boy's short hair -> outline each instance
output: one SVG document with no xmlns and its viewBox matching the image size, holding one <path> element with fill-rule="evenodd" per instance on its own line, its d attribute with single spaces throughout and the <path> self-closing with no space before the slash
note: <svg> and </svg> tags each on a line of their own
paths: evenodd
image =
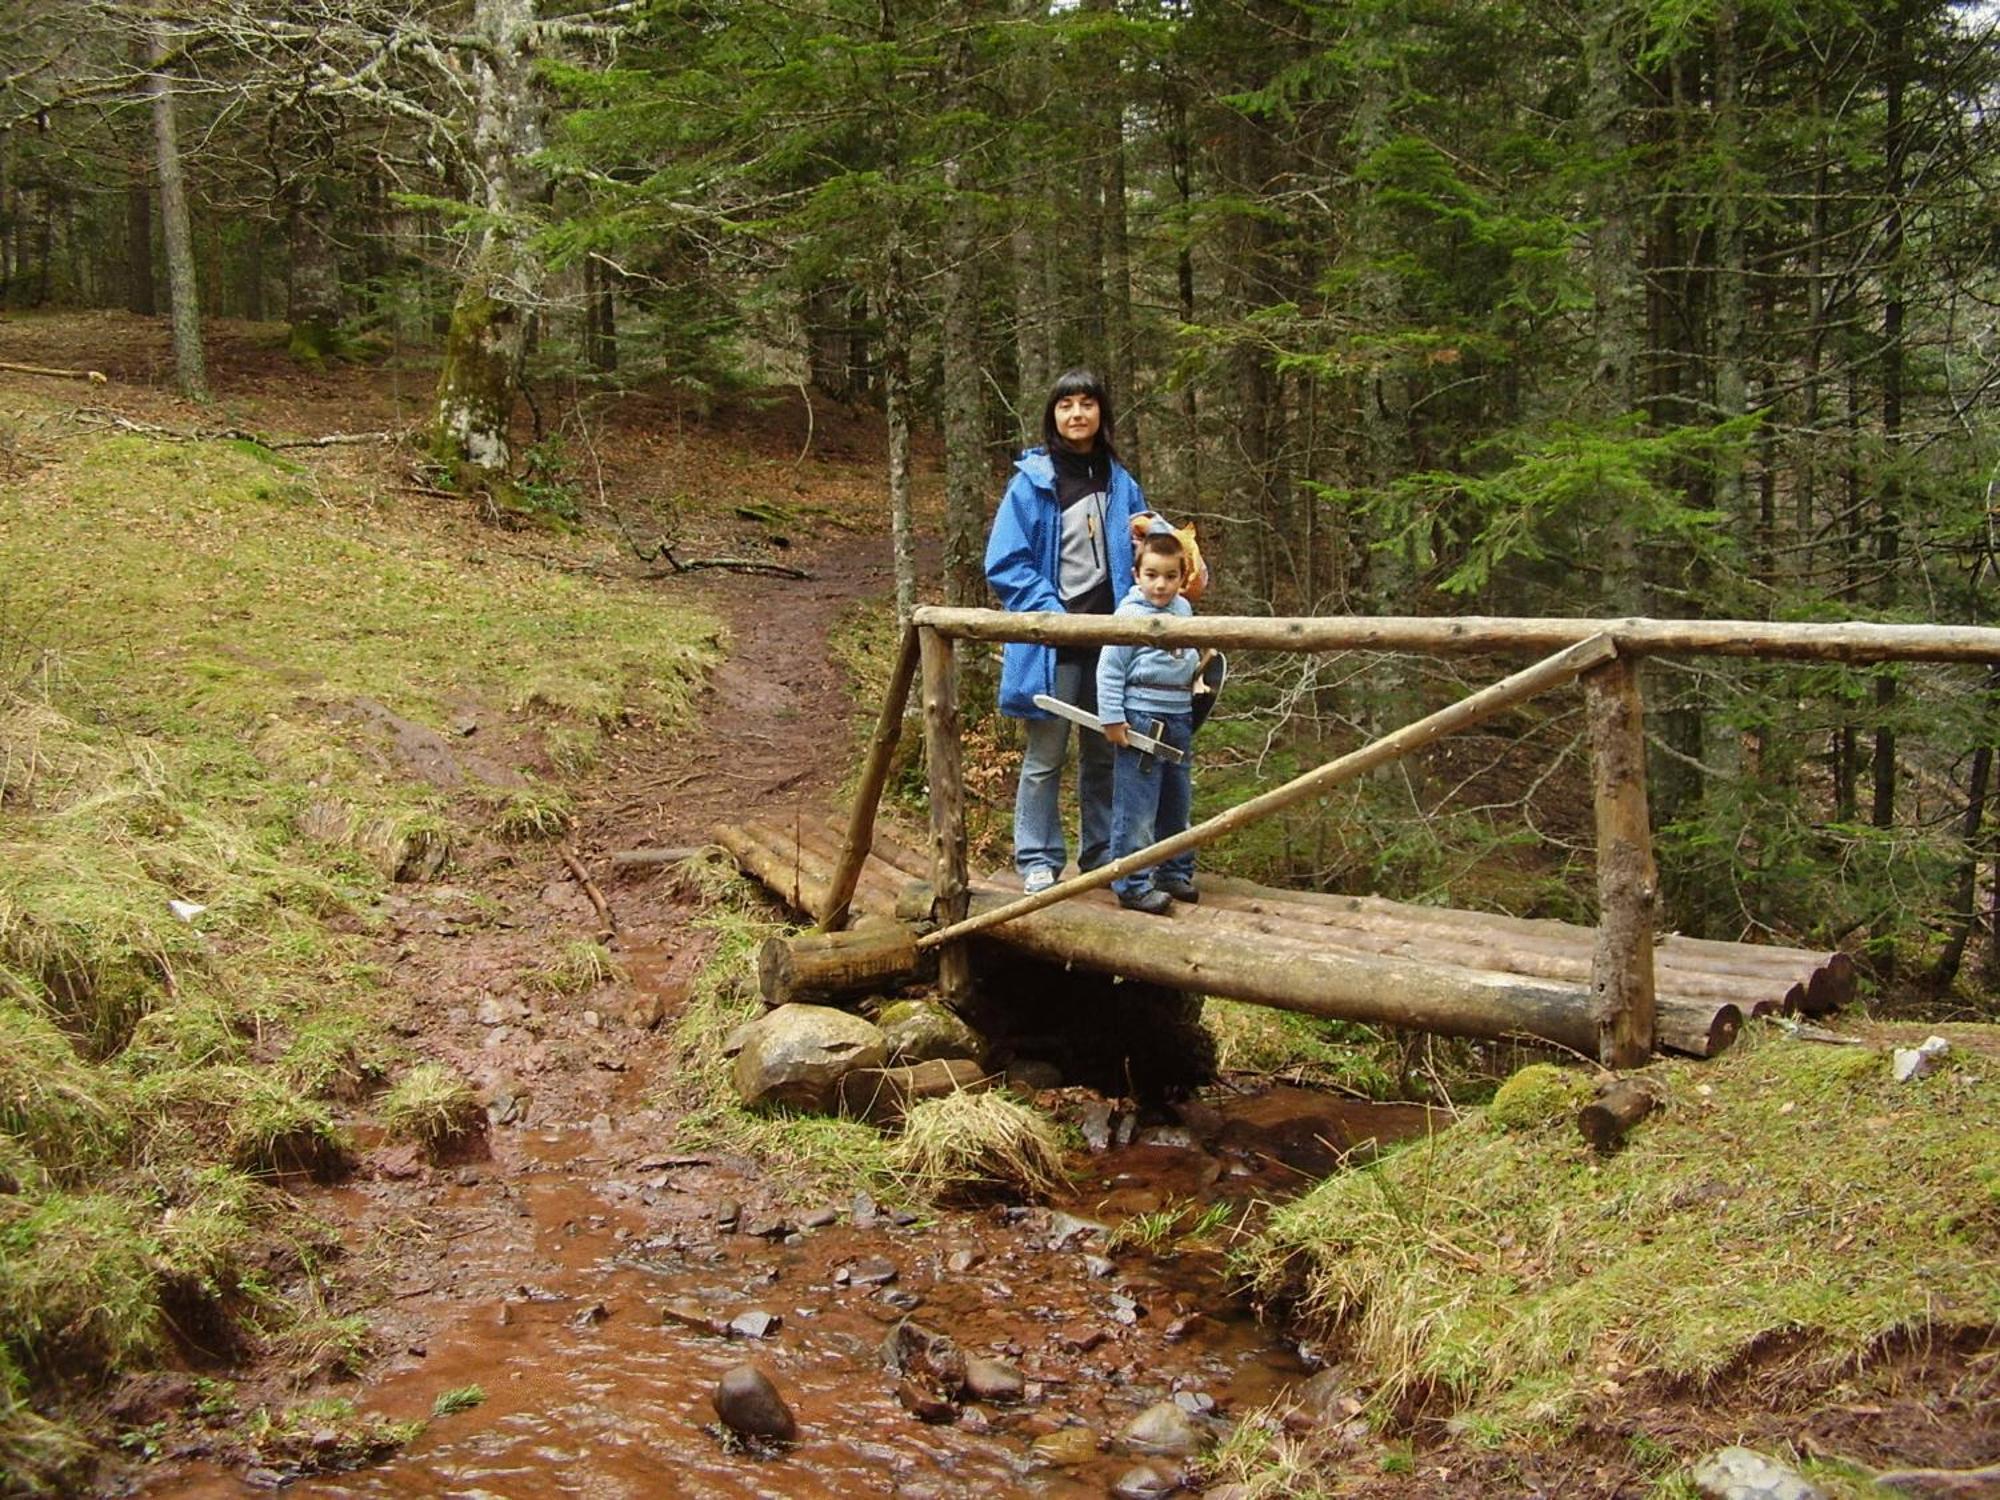
<svg viewBox="0 0 2000 1500">
<path fill-rule="evenodd" d="M 1135 567 L 1138 558 L 1149 554 L 1164 557 L 1171 557 L 1181 564 L 1182 575 L 1186 575 L 1186 550 L 1178 536 L 1170 531 L 1162 530 L 1148 533 L 1139 539 L 1135 552 Z"/>
</svg>

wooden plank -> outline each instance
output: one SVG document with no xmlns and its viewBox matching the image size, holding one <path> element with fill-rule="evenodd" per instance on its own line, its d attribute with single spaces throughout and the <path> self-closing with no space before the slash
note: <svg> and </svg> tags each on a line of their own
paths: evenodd
<svg viewBox="0 0 2000 1500">
<path fill-rule="evenodd" d="M 1655 1009 L 1653 935 L 1657 895 L 1645 777 L 1642 703 L 1634 662 L 1622 657 L 1584 674 L 1582 681 L 1588 709 L 1597 846 L 1596 861 L 1599 909 L 1591 984 L 1598 1001 L 1598 1060 L 1606 1067 L 1620 1069 L 1642 1066 L 1653 1054 Z"/>
<path fill-rule="evenodd" d="M 846 924 L 857 878 L 871 847 L 880 798 L 900 736 L 909 693 L 921 656 L 918 632 L 913 625 L 903 630 L 885 699 L 868 749 L 841 851 L 817 926 L 821 932 L 837 931 Z"/>
<path fill-rule="evenodd" d="M 1215 901 L 1205 897 L 1194 920 L 1214 920 L 1229 928 L 1308 941 L 1344 951 L 1451 964 L 1460 967 L 1589 985 L 1593 976 L 1593 956 L 1587 941 L 1563 952 L 1544 948 L 1496 948 L 1466 940 L 1448 928 L 1424 935 L 1395 934 L 1314 921 L 1305 908 L 1294 908 L 1297 917 L 1270 911 L 1252 913 L 1224 898 Z M 1736 1003 L 1744 1012 L 1771 1013 L 1782 1010 L 1789 990 L 1803 991 L 1804 983 L 1712 973 L 1675 971 L 1655 974 L 1655 993 L 1685 999 Z"/>
<path fill-rule="evenodd" d="M 1597 636 L 1545 659 L 1440 710 L 1186 830 L 1038 893 L 962 921 L 955 921 L 921 940 L 920 947 L 938 946 L 1099 887 L 1185 851 L 1197 848 L 1275 811 L 1321 793 L 1459 730 L 1472 726 L 1610 659 L 1616 652 L 1607 637 Z"/>
<path fill-rule="evenodd" d="M 1559 651 L 1600 634 L 1610 634 L 1622 654 L 1706 655 L 1857 662 L 1921 661 L 2000 663 L 2000 628 L 1856 622 L 1780 622 L 1724 620 L 1664 620 L 1645 618 L 1324 616 L 1285 618 L 1202 615 L 1197 618 L 1072 615 L 926 606 L 915 611 L 915 622 L 959 639 L 1069 645 L 1114 643 L 1316 652 L 1378 650 L 1448 656 Z"/>
<path fill-rule="evenodd" d="M 1278 889 L 1233 877 L 1205 874 L 1200 878 L 1205 897 L 1255 910 L 1291 906 L 1310 907 L 1319 920 L 1376 931 L 1421 934 L 1459 934 L 1469 941 L 1558 952 L 1588 949 L 1594 940 L 1593 929 L 1564 922 L 1393 901 L 1386 898 Z M 1698 940 L 1672 933 L 1654 942 L 1656 968 L 1770 978 L 1787 984 L 1806 982 L 1823 969 L 1851 978 L 1852 962 L 1836 950 L 1809 950 L 1766 944 Z"/>
</svg>

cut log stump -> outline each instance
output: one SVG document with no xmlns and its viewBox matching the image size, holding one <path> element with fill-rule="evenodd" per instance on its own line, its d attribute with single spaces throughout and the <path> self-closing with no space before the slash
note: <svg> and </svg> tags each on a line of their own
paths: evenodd
<svg viewBox="0 0 2000 1500">
<path fill-rule="evenodd" d="M 1652 1090 L 1637 1082 L 1627 1079 L 1617 1081 L 1603 1091 L 1598 1098 L 1579 1112 L 1577 1123 L 1585 1139 L 1598 1152 L 1608 1154 L 1620 1148 L 1630 1130 L 1658 1107 L 1659 1100 Z"/>
<path fill-rule="evenodd" d="M 917 973 L 920 963 L 913 930 L 898 922 L 867 919 L 851 928 L 832 932 L 810 932 L 768 939 L 760 949 L 757 966 L 760 991 L 767 1005 L 838 998 L 894 986 Z"/>
</svg>

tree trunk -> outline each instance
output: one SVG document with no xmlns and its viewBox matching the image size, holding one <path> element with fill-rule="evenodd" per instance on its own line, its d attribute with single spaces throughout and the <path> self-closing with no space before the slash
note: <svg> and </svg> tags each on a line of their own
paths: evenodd
<svg viewBox="0 0 2000 1500">
<path fill-rule="evenodd" d="M 907 626 L 915 609 L 917 574 L 910 486 L 910 335 L 906 263 L 899 228 L 892 228 L 885 266 L 884 299 L 884 375 L 888 452 L 887 459 L 897 619 L 900 626 Z"/>
<path fill-rule="evenodd" d="M 1590 18 L 1584 44 L 1586 83 L 1584 138 L 1591 142 L 1600 162 L 1592 180 L 1590 210 L 1597 223 L 1590 254 L 1593 302 L 1594 386 L 1604 417 L 1617 421 L 1639 405 L 1638 373 L 1645 320 L 1644 289 L 1639 261 L 1638 196 L 1629 190 L 1630 168 L 1622 163 L 1629 147 L 1626 81 L 1632 20 L 1625 0 L 1611 0 Z M 1638 614 L 1644 609 L 1636 531 L 1629 517 L 1616 513 L 1606 518 L 1601 599 L 1610 614 Z"/>
<path fill-rule="evenodd" d="M 1903 273 L 1905 164 L 1909 140 L 1904 98 L 1910 70 L 1907 0 L 1892 5 L 1886 40 L 1888 74 L 1885 103 L 1884 222 L 1882 240 L 1883 292 L 1881 424 L 1886 467 L 1874 540 L 1875 562 L 1879 577 L 1879 604 L 1892 609 L 1898 596 L 1896 568 L 1900 545 L 1901 478 L 1898 468 L 1903 424 L 1904 378 L 1905 278 Z M 1893 826 L 1896 789 L 1896 735 L 1892 717 L 1897 696 L 1896 679 L 1885 672 L 1875 680 L 1877 723 L 1874 740 L 1871 821 L 1878 829 Z"/>
<path fill-rule="evenodd" d="M 1042 407 L 1058 373 L 1050 335 L 1054 316 L 1047 293 L 1045 248 L 1040 234 L 1028 222 L 1017 223 L 1010 238 L 1014 283 L 1017 441 L 1024 447 L 1041 443 L 1040 420 Z"/>
<path fill-rule="evenodd" d="M 296 183 L 288 196 L 286 226 L 288 252 L 287 319 L 290 326 L 288 351 L 295 360 L 316 368 L 335 354 L 341 314 L 341 292 L 333 228 L 335 212 L 325 180 L 309 177 Z"/>
<path fill-rule="evenodd" d="M 189 207 L 184 184 L 175 117 L 173 85 L 165 65 L 173 52 L 173 43 L 164 21 L 153 21 L 149 34 L 152 68 L 146 76 L 146 90 L 150 98 L 155 141 L 155 157 L 165 244 L 177 382 L 184 395 L 200 401 L 208 398 Z"/>
<path fill-rule="evenodd" d="M 1966 849 L 1956 882 L 1948 936 L 1926 979 L 1934 994 L 1948 990 L 1957 977 L 1970 936 L 1978 921 L 1976 880 L 1980 862 L 1978 846 L 1994 751 L 1990 745 L 1981 745 L 1974 753 L 1966 806 L 1959 833 Z"/>
<path fill-rule="evenodd" d="M 608 373 L 616 370 L 618 363 L 615 286 L 611 269 L 594 255 L 585 256 L 583 264 L 585 311 L 585 352 L 587 361 L 593 369 Z"/>
<path fill-rule="evenodd" d="M 1119 408 L 1117 443 L 1122 461 L 1137 473 L 1141 462 L 1139 393 L 1135 383 L 1131 261 L 1127 214 L 1123 66 L 1122 48 L 1101 50 L 1095 62 L 1103 77 L 1089 97 L 1099 176 L 1092 202 L 1098 218 L 1092 237 L 1100 254 L 1104 373 Z M 1089 9 L 1107 14 L 1115 12 L 1115 0 L 1089 0 Z"/>
<path fill-rule="evenodd" d="M 1715 14 L 1715 98 L 1712 125 L 1719 175 L 1715 190 L 1715 263 L 1714 396 L 1717 416 L 1726 422 L 1744 416 L 1749 410 L 1746 342 L 1748 333 L 1748 270 L 1741 170 L 1744 137 L 1738 0 L 1720 0 Z M 1717 456 L 1715 507 L 1733 518 L 1748 519 L 1743 458 L 1738 451 L 1727 451 Z"/>
<path fill-rule="evenodd" d="M 980 324 L 977 268 L 978 224 L 965 153 L 973 147 L 972 132 L 955 126 L 952 156 L 944 164 L 945 207 L 941 272 L 943 305 L 940 330 L 946 483 L 943 572 L 946 602 L 974 606 L 988 597 L 983 568 L 983 542 L 991 479 L 985 459 L 985 424 L 981 380 L 984 346 Z M 960 119 L 969 111 L 973 69 L 971 27 L 980 20 L 979 6 L 964 6 L 952 44 L 945 108 Z"/>
<path fill-rule="evenodd" d="M 1176 245 L 1176 289 L 1181 324 L 1191 326 L 1196 316 L 1196 286 L 1192 247 L 1192 197 L 1193 151 L 1185 100 L 1177 98 L 1169 143 L 1172 174 L 1182 214 Z M 1192 378 L 1180 381 L 1179 399 L 1183 452 L 1179 466 L 1182 479 L 1180 508 L 1184 511 L 1194 508 L 1202 495 L 1197 384 Z"/>
<path fill-rule="evenodd" d="M 540 117 L 532 87 L 534 0 L 476 0 L 472 27 L 481 44 L 474 52 L 475 113 L 472 139 L 482 174 L 481 194 L 487 215 L 452 311 L 432 419 L 432 453 L 449 468 L 459 488 L 505 490 L 512 454 L 509 426 L 517 396 L 527 330 L 542 281 L 542 268 L 529 246 L 525 216 L 537 195 L 528 162 L 541 143 Z"/>
<path fill-rule="evenodd" d="M 265 319 L 265 261 L 267 226 L 260 220 L 252 223 L 243 285 L 242 312 L 247 321 L 260 322 Z"/>
<path fill-rule="evenodd" d="M 126 308 L 136 314 L 150 318 L 157 313 L 154 280 L 153 227 L 153 194 L 144 157 L 132 161 L 132 176 L 126 194 Z"/>
</svg>

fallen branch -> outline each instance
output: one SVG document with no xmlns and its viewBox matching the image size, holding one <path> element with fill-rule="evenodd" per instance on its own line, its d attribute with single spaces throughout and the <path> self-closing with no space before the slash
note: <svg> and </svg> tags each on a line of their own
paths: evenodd
<svg viewBox="0 0 2000 1500">
<path fill-rule="evenodd" d="M 1584 1138 L 1599 1153 L 1608 1154 L 1621 1148 L 1628 1132 L 1658 1107 L 1661 1101 L 1654 1091 L 1639 1081 L 1622 1078 L 1602 1090 L 1599 1097 L 1580 1111 L 1576 1121 Z"/>
<path fill-rule="evenodd" d="M 632 552 L 641 562 L 651 563 L 663 560 L 668 564 L 668 571 L 657 571 L 642 575 L 644 579 L 652 580 L 710 568 L 810 581 L 811 575 L 806 571 L 780 564 L 757 560 L 724 558 L 682 560 L 675 556 L 672 543 L 661 541 L 649 550 L 640 547 L 633 538 L 621 515 L 613 508 L 613 519 Z"/>
<path fill-rule="evenodd" d="M 610 856 L 614 869 L 636 868 L 677 864 L 696 857 L 714 845 L 637 849 L 617 851 Z"/>
<path fill-rule="evenodd" d="M 582 888 L 597 912 L 604 927 L 614 934 L 617 930 L 616 921 L 602 893 L 577 858 L 565 848 L 557 847 L 557 854 Z"/>
<path fill-rule="evenodd" d="M 122 431 L 180 442 L 211 441 L 245 441 L 272 450 L 395 442 L 401 435 L 390 431 L 354 433 L 339 432 L 310 438 L 280 439 L 239 428 L 225 428 L 182 430 L 151 423 L 139 422 L 102 408 L 79 408 L 75 414 L 79 418 L 94 419 Z M 40 371 L 49 374 L 63 374 L 59 371 Z"/>
<path fill-rule="evenodd" d="M 0 371 L 56 378 L 86 380 L 93 384 L 108 384 L 108 378 L 103 372 L 95 370 L 76 370 L 37 366 L 7 361 L 0 361 Z"/>
<path fill-rule="evenodd" d="M 1901 1489 L 1928 1496 L 1992 1496 L 2000 1484 L 2000 1464 L 1969 1470 L 1954 1470 L 1930 1468 L 1885 1471 L 1874 1475 L 1873 1483 L 1880 1487 Z"/>
<path fill-rule="evenodd" d="M 681 560 L 673 556 L 670 549 L 663 545 L 659 552 L 670 565 L 668 570 L 650 572 L 640 576 L 651 581 L 705 569 L 719 569 L 737 572 L 783 577 L 799 580 L 810 580 L 812 575 L 804 570 L 786 565 L 747 559 L 719 558 Z"/>
</svg>

